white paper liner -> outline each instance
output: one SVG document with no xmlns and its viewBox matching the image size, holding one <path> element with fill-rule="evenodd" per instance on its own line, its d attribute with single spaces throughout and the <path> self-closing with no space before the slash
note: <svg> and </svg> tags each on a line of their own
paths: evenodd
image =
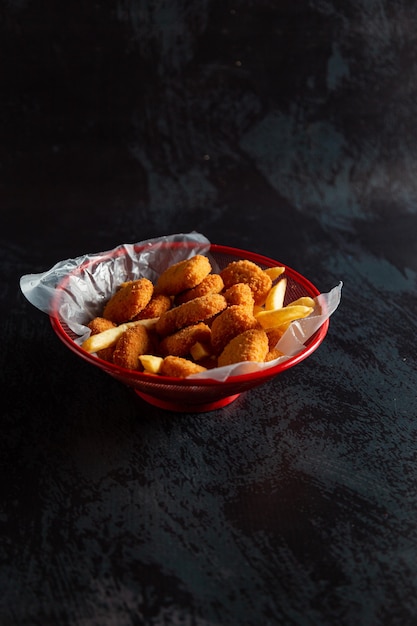
<svg viewBox="0 0 417 626">
<path fill-rule="evenodd" d="M 122 244 L 113 250 L 100 253 L 88 254 L 79 257 L 58 262 L 50 269 L 43 273 L 23 275 L 20 280 L 20 287 L 23 294 L 32 305 L 50 315 L 57 287 L 66 278 L 68 282 L 61 294 L 59 313 L 62 319 L 77 336 L 76 343 L 80 345 L 91 334 L 86 325 L 92 318 L 100 314 L 105 303 L 120 283 L 130 279 L 145 277 L 154 282 L 162 271 L 170 265 L 196 254 L 204 254 L 208 256 L 215 272 L 219 270 L 210 254 L 210 241 L 203 235 L 194 231 L 187 234 L 176 234 L 147 240 L 134 244 Z M 302 351 L 307 341 L 333 313 L 339 305 L 343 283 L 341 282 L 328 293 L 320 294 L 316 299 L 316 307 L 312 314 L 307 318 L 293 322 L 281 338 L 276 347 L 285 355 L 267 363 L 244 362 L 203 372 L 189 377 L 195 379 L 208 378 L 224 382 L 229 376 L 240 375 L 273 367 Z M 166 247 L 166 243 L 191 243 L 191 246 Z M 83 264 L 87 267 L 81 273 L 77 271 Z M 137 247 L 143 248 L 140 253 L 136 252 Z"/>
</svg>

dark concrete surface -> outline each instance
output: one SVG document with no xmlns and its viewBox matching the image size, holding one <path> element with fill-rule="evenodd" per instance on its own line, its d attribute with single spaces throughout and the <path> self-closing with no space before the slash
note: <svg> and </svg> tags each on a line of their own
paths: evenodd
<svg viewBox="0 0 417 626">
<path fill-rule="evenodd" d="M 10 0 L 1 7 L 0 163 L 2 322 L 1 379 L 3 397 L 1 451 L 3 485 L 0 503 L 0 623 L 5 626 L 98 626 L 159 625 L 410 626 L 417 623 L 417 371 L 415 359 L 417 242 L 417 139 L 417 7 L 412 2 L 317 0 L 293 2 L 141 1 L 53 3 L 47 0 Z M 27 302 L 19 290 L 20 275 L 46 270 L 57 261 L 161 235 L 194 230 L 204 233 L 212 242 L 248 249 L 274 258 L 298 270 L 325 292 L 343 279 L 343 296 L 322 346 L 306 361 L 220 410 L 198 414 L 172 414 L 141 402 L 131 391 L 70 352 L 54 335 L 47 316 Z"/>
</svg>

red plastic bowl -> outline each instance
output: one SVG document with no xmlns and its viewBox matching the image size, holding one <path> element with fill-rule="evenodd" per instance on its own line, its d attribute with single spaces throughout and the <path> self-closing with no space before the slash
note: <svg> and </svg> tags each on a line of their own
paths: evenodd
<svg viewBox="0 0 417 626">
<path fill-rule="evenodd" d="M 129 370 L 103 360 L 81 348 L 74 340 L 76 336 L 69 328 L 59 313 L 61 299 L 64 292 L 68 290 L 69 274 L 57 287 L 50 318 L 53 329 L 66 346 L 80 357 L 133 389 L 142 399 L 155 406 L 172 411 L 187 412 L 197 412 L 208 411 L 223 407 L 234 401 L 241 393 L 264 383 L 301 362 L 313 353 L 325 338 L 328 330 L 329 320 L 325 321 L 319 329 L 308 341 L 305 348 L 296 355 L 279 364 L 260 371 L 230 377 L 225 381 L 221 382 L 208 379 L 182 379 L 158 375 L 154 376 L 137 371 Z M 292 269 L 273 259 L 239 249 L 220 245 L 212 244 L 208 254 L 222 270 L 229 262 L 241 259 L 247 259 L 256 263 L 263 268 L 280 265 L 286 267 L 287 287 L 287 296 L 285 304 L 302 296 L 316 297 L 320 293 L 309 280 Z M 117 255 L 121 254 L 120 249 L 116 249 L 78 267 L 72 274 L 77 274 L 78 278 L 93 270 L 96 264 L 109 262 Z M 192 248 L 196 244 L 171 242 L 163 245 L 176 247 L 185 245 Z M 140 253 L 144 247 L 137 245 L 134 252 Z"/>
</svg>

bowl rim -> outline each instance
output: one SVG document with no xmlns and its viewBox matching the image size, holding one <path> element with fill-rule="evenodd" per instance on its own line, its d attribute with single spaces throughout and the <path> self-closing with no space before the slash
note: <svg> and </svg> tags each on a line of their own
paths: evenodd
<svg viewBox="0 0 417 626">
<path fill-rule="evenodd" d="M 95 255 L 84 261 L 61 279 L 55 287 L 55 294 L 52 299 L 49 317 L 53 330 L 61 341 L 73 352 L 86 361 L 120 379 L 126 378 L 130 381 L 147 382 L 157 383 L 161 385 L 182 386 L 200 386 L 204 387 L 228 385 L 268 379 L 298 364 L 312 354 L 324 340 L 329 328 L 329 319 L 326 319 L 320 327 L 308 341 L 304 349 L 280 363 L 257 371 L 231 376 L 223 381 L 208 378 L 181 378 L 162 375 L 154 375 L 125 368 L 104 360 L 94 354 L 87 352 L 69 336 L 62 323 L 58 311 L 59 300 L 61 292 L 71 276 L 79 274 L 88 267 L 104 261 L 124 254 L 123 246 L 119 247 L 112 250 Z M 251 252 L 240 248 L 211 243 L 206 253 L 221 253 L 246 259 L 267 267 L 280 266 L 285 267 L 285 273 L 302 285 L 313 298 L 321 293 L 312 282 L 301 274 L 284 263 L 256 252 Z M 197 242 L 165 242 L 159 245 L 170 247 L 200 247 Z M 140 252 L 150 244 L 134 244 L 134 252 Z"/>
</svg>

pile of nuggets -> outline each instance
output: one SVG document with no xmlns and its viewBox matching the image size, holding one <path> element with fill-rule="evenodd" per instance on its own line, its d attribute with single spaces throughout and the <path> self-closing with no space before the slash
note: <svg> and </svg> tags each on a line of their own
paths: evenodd
<svg viewBox="0 0 417 626">
<path fill-rule="evenodd" d="M 290 306 L 283 307 L 284 267 L 262 268 L 250 260 L 232 261 L 218 273 L 214 273 L 209 258 L 199 254 L 168 267 L 159 277 L 155 285 L 145 277 L 122 283 L 104 306 L 101 316 L 93 318 L 88 324 L 91 334 L 82 345 L 85 350 L 96 353 L 98 357 L 122 367 L 152 374 L 183 378 L 196 373 L 245 361 L 268 362 L 282 355 L 275 347 L 291 320 L 311 314 L 315 302 L 310 298 L 303 298 L 293 304 L 293 312 Z M 281 298 L 278 307 L 273 308 L 274 298 Z"/>
</svg>

